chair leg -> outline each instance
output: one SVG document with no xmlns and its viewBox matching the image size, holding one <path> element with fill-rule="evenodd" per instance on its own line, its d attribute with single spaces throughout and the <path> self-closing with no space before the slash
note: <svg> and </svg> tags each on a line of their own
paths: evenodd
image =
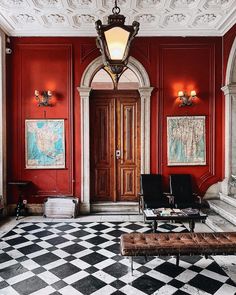
<svg viewBox="0 0 236 295">
<path fill-rule="evenodd" d="M 179 256 L 181 255 L 177 254 L 176 257 L 176 266 L 179 266 L 179 259 L 180 257 Z"/>
<path fill-rule="evenodd" d="M 131 274 L 133 277 L 133 258 L 131 255 L 129 258 L 131 266 Z"/>
</svg>

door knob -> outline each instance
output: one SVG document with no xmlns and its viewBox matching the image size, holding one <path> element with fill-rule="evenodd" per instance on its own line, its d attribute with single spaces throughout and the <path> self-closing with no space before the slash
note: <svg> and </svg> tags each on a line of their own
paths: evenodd
<svg viewBox="0 0 236 295">
<path fill-rule="evenodd" d="M 120 150 L 116 150 L 116 159 L 120 159 L 121 153 L 121 151 Z"/>
</svg>

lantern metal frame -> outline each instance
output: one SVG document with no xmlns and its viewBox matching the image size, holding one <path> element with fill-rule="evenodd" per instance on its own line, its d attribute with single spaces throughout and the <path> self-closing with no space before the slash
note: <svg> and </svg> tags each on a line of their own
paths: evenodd
<svg viewBox="0 0 236 295">
<path fill-rule="evenodd" d="M 132 25 L 125 25 L 125 16 L 120 14 L 120 9 L 117 5 L 117 0 L 116 0 L 115 5 L 112 10 L 113 14 L 108 16 L 108 24 L 102 24 L 101 20 L 97 20 L 95 24 L 98 36 L 97 37 L 97 47 L 99 48 L 102 55 L 104 66 L 109 68 L 114 75 L 116 84 L 119 78 L 122 73 L 128 62 L 130 46 L 132 41 L 137 34 L 139 30 L 139 22 L 133 21 Z M 107 43 L 105 36 L 105 32 L 116 27 L 118 27 L 129 32 L 129 36 L 124 53 L 123 58 L 121 59 L 112 59 L 110 55 Z"/>
</svg>

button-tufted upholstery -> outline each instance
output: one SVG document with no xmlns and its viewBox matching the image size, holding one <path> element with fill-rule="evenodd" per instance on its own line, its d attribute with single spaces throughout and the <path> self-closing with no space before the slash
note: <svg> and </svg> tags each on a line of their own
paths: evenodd
<svg viewBox="0 0 236 295">
<path fill-rule="evenodd" d="M 121 255 L 126 256 L 149 256 L 172 255 L 197 255 L 236 254 L 236 232 L 219 232 L 217 233 L 149 233 L 136 233 L 122 234 L 120 243 L 121 249 Z"/>
</svg>

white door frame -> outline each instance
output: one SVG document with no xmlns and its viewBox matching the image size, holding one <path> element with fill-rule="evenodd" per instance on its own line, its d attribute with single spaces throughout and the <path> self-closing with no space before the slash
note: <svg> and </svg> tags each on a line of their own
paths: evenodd
<svg viewBox="0 0 236 295">
<path fill-rule="evenodd" d="M 81 204 L 80 209 L 81 213 L 90 213 L 90 156 L 89 119 L 89 103 L 90 93 L 92 89 L 91 84 L 93 78 L 96 72 L 103 66 L 102 57 L 98 57 L 88 65 L 83 74 L 81 81 L 80 87 L 77 87 L 81 100 L 80 104 L 81 128 Z M 150 82 L 149 77 L 144 67 L 139 61 L 132 57 L 130 57 L 127 67 L 131 69 L 136 75 L 139 81 L 140 86 L 138 90 L 140 94 L 141 102 L 141 173 L 150 173 L 150 100 L 153 87 L 150 87 Z"/>
</svg>

